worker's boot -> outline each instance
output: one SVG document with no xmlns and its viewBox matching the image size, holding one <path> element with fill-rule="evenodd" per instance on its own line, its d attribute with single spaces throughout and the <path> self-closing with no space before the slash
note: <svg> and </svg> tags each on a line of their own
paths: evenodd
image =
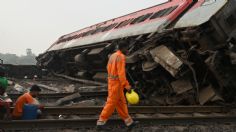
<svg viewBox="0 0 236 132">
<path fill-rule="evenodd" d="M 129 130 L 130 130 L 135 127 L 135 126 L 139 124 L 139 121 L 133 121 L 133 123 L 127 126 Z"/>
<path fill-rule="evenodd" d="M 97 121 L 96 130 L 99 131 L 107 131 L 112 130 L 108 128 L 105 121 Z"/>
</svg>

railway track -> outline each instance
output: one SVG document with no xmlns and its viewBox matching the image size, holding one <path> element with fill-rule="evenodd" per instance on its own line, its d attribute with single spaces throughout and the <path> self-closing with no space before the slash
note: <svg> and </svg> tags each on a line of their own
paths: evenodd
<svg viewBox="0 0 236 132">
<path fill-rule="evenodd" d="M 153 114 L 160 113 L 164 114 L 183 113 L 225 113 L 230 112 L 232 108 L 228 107 L 218 106 L 130 106 L 129 109 L 129 113 L 132 114 Z M 56 114 L 56 115 L 60 114 L 65 115 L 95 115 L 101 112 L 101 111 L 103 107 L 101 106 L 89 106 L 85 107 L 46 107 L 43 111 L 44 114 L 51 115 Z"/>
<path fill-rule="evenodd" d="M 194 124 L 217 123 L 236 123 L 236 116 L 227 114 L 228 113 L 235 109 L 235 107 L 211 106 L 129 106 L 129 113 L 134 114 L 165 114 L 184 113 L 188 113 L 181 116 L 165 116 L 163 117 L 151 116 L 143 118 L 134 118 L 135 120 L 139 120 L 142 125 L 151 125 L 164 124 L 168 125 L 177 124 Z M 37 129 L 60 128 L 88 128 L 95 127 L 96 122 L 97 118 L 89 118 L 85 118 L 73 119 L 62 119 L 58 120 L 58 119 L 28 120 L 6 121 L 0 121 L 0 128 L 4 128 L 6 130 L 23 130 L 28 129 L 32 130 Z M 91 107 L 46 107 L 43 111 L 44 114 L 53 115 L 97 115 L 101 112 L 102 106 L 93 106 Z M 109 120 L 109 124 L 123 125 L 122 120 L 114 118 Z M 197 115 L 192 115 L 192 113 L 202 113 L 206 115 L 202 116 Z M 220 113 L 215 115 L 211 113 Z"/>
<path fill-rule="evenodd" d="M 57 99 L 62 98 L 73 94 L 75 93 L 43 93 L 39 95 L 39 98 L 44 99 Z M 80 94 L 84 97 L 106 97 L 107 95 L 107 91 L 100 91 L 98 92 L 80 92 Z M 23 94 L 17 93 L 13 94 L 8 94 L 10 98 L 13 98 L 11 99 L 16 100 L 18 97 L 22 95 Z"/>
<path fill-rule="evenodd" d="M 130 106 L 128 107 L 130 115 L 131 114 L 155 114 L 159 113 L 164 114 L 185 113 L 183 114 L 200 113 L 206 113 L 204 114 L 211 113 L 226 113 L 231 111 L 232 109 L 236 109 L 235 107 L 231 107 L 215 106 Z M 101 111 L 103 108 L 103 106 L 96 106 L 76 107 L 61 107 L 57 106 L 59 107 L 45 107 L 42 112 L 43 112 L 44 115 L 96 115 L 101 112 Z M 13 108 L 14 107 L 10 108 L 13 109 Z"/>
</svg>

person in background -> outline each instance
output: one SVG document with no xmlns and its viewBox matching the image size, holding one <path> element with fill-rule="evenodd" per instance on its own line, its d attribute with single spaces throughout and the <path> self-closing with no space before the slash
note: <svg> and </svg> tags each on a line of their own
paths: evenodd
<svg viewBox="0 0 236 132">
<path fill-rule="evenodd" d="M 10 108 L 11 102 L 9 102 L 7 97 L 4 95 L 5 93 L 6 88 L 4 87 L 0 84 L 0 120 L 7 120 L 11 119 L 11 115 Z"/>
<path fill-rule="evenodd" d="M 42 90 L 38 87 L 40 86 L 34 85 L 30 88 L 30 92 L 24 94 L 20 96 L 17 100 L 15 104 L 15 107 L 12 114 L 14 120 L 15 119 L 20 119 L 22 118 L 23 110 L 24 105 L 27 104 L 35 105 L 39 108 L 37 109 L 42 109 L 43 107 L 43 105 L 40 105 L 36 98 L 37 96 L 38 98 L 38 96 L 41 91 Z M 41 114 L 40 112 L 37 114 Z"/>
<path fill-rule="evenodd" d="M 128 51 L 127 46 L 128 48 L 127 43 L 123 42 L 124 43 L 120 42 L 117 46 L 117 51 L 110 56 L 108 62 L 107 66 L 108 76 L 108 96 L 106 104 L 103 109 L 97 122 L 97 129 L 107 129 L 105 125 L 107 121 L 114 111 L 116 109 L 119 115 L 123 120 L 127 127 L 130 129 L 138 123 L 137 121 L 133 121 L 133 120 L 129 114 L 128 111 L 126 99 L 124 95 L 124 89 L 125 89 L 129 92 L 131 92 L 131 87 L 129 83 L 126 78 L 126 69 L 125 71 L 126 59 L 125 55 Z"/>
<path fill-rule="evenodd" d="M 11 103 L 12 105 L 12 100 L 10 99 L 6 93 L 6 90 L 8 86 L 8 81 L 5 77 L 5 68 L 1 66 L 0 67 L 0 120 L 2 119 L 7 120 L 11 119 L 10 109 Z"/>
</svg>

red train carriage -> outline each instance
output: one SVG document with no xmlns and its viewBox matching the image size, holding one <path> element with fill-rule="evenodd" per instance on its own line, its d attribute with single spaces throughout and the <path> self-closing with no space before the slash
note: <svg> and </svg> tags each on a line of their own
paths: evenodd
<svg viewBox="0 0 236 132">
<path fill-rule="evenodd" d="M 170 0 L 164 3 L 126 15 L 103 22 L 60 37 L 48 50 L 37 58 L 39 66 L 49 69 L 51 71 L 76 77 L 100 81 L 106 81 L 106 65 L 108 57 L 114 50 L 114 45 L 120 41 L 126 42 L 129 49 L 129 53 L 127 57 L 127 70 L 128 76 L 131 81 L 138 89 L 141 95 L 155 103 L 162 105 L 193 104 L 219 103 L 224 101 L 231 102 L 235 100 L 236 90 L 235 58 L 236 30 L 236 0 Z"/>
</svg>

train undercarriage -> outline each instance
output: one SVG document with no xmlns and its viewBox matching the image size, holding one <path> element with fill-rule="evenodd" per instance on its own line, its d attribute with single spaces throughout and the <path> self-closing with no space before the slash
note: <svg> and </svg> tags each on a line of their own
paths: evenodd
<svg viewBox="0 0 236 132">
<path fill-rule="evenodd" d="M 141 96 L 142 98 L 150 100 L 155 104 L 164 105 L 181 105 L 185 104 L 189 105 L 202 104 L 200 105 L 215 103 L 231 103 L 235 101 L 236 89 L 236 26 L 235 13 L 233 18 L 226 13 L 230 14 L 234 8 L 224 8 L 224 10 L 217 14 L 208 21 L 202 25 L 175 29 L 169 28 L 160 32 L 156 32 L 129 37 L 122 37 L 122 38 L 94 44 L 81 46 L 74 48 L 48 52 L 38 57 L 38 65 L 52 72 L 90 80 L 105 82 L 107 77 L 106 70 L 106 64 L 110 54 L 114 52 L 115 44 L 122 42 L 127 43 L 129 50 L 126 60 L 127 66 L 127 77 L 132 85 Z M 228 23 L 221 20 L 228 20 Z"/>
</svg>

